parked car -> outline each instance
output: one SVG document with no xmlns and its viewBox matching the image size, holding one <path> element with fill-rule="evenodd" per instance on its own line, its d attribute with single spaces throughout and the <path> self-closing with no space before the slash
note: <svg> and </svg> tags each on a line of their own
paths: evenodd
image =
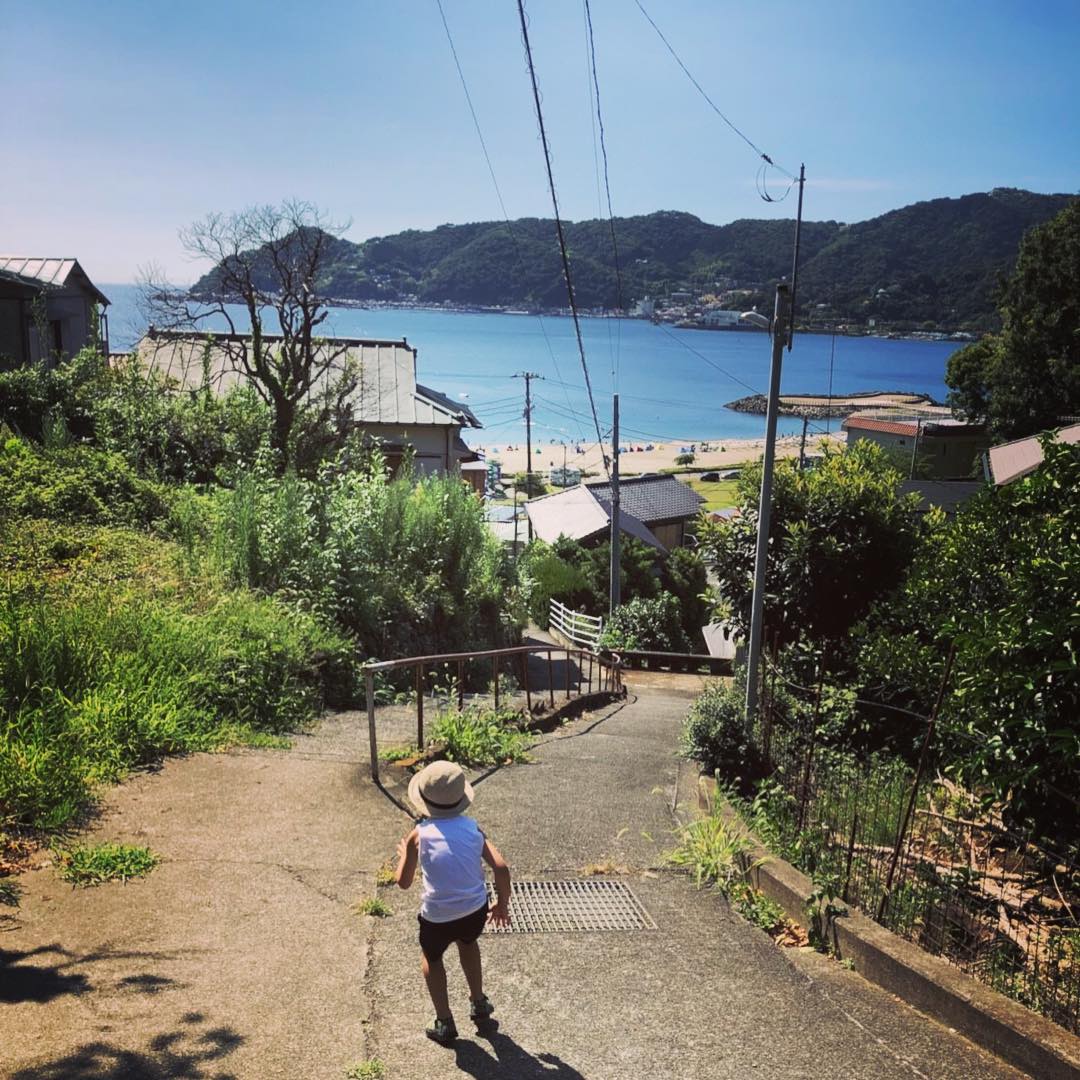
<svg viewBox="0 0 1080 1080">
<path fill-rule="evenodd" d="M 717 482 L 720 478 L 719 472 L 715 471 L 704 472 L 699 478 L 703 482 Z"/>
<path fill-rule="evenodd" d="M 719 474 L 719 479 L 724 480 L 738 480 L 741 474 L 740 470 L 736 469 L 730 469 L 732 470 L 727 470 Z"/>
</svg>

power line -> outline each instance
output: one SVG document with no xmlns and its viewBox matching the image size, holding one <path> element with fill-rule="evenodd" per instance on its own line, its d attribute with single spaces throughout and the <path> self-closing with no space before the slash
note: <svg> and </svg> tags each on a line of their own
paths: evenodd
<svg viewBox="0 0 1080 1080">
<path fill-rule="evenodd" d="M 595 105 L 603 167 L 604 184 L 616 279 L 616 310 L 621 313 L 624 305 L 622 280 L 609 177 L 609 168 L 604 125 L 602 117 L 600 94 L 596 62 L 594 33 L 589 0 L 584 0 L 584 6 L 593 86 L 595 93 Z M 619 355 L 617 350 L 614 377 L 615 388 L 618 389 Z"/>
<path fill-rule="evenodd" d="M 747 144 L 764 163 L 783 173 L 795 182 L 796 178 L 791 172 L 776 163 L 724 114 L 685 65 L 671 44 L 639 0 L 635 0 L 638 7 L 684 73 L 699 93 L 726 125 Z M 778 201 L 772 199 L 766 201 Z"/>
<path fill-rule="evenodd" d="M 590 380 L 579 316 L 573 289 L 571 272 L 563 226 L 558 204 L 551 163 L 550 149 L 544 124 L 539 90 L 533 61 L 523 0 L 517 0 L 522 37 L 531 83 L 535 108 L 542 144 L 549 187 L 552 200 L 561 257 L 571 313 L 594 424 L 599 443 L 603 442 Z M 605 474 L 611 479 L 606 453 L 604 459 Z"/>
<path fill-rule="evenodd" d="M 519 267 L 524 265 L 521 245 L 511 222 L 495 173 L 457 52 L 441 0 L 436 0 L 445 32 L 473 122 L 499 203 L 502 214 L 518 260 Z M 557 375 L 561 378 L 557 359 L 545 326 L 542 317 L 537 313 L 537 321 L 545 340 L 547 348 Z"/>
</svg>

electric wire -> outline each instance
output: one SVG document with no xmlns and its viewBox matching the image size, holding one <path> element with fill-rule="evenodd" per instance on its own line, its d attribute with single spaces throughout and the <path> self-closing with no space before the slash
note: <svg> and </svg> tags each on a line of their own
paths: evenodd
<svg viewBox="0 0 1080 1080">
<path fill-rule="evenodd" d="M 596 117 L 598 126 L 603 169 L 604 185 L 616 280 L 616 311 L 621 312 L 624 306 L 623 295 L 623 287 L 610 186 L 608 158 L 604 125 L 602 115 L 600 91 L 597 70 L 594 33 L 591 13 L 590 0 L 584 0 L 584 4 L 592 79 L 594 91 Z M 618 390 L 619 360 L 619 347 L 621 343 L 621 331 L 616 350 L 616 358 L 613 376 L 614 388 Z"/>
<path fill-rule="evenodd" d="M 728 118 L 716 104 L 689 70 L 659 27 L 639 0 L 635 0 L 637 6 L 664 44 L 678 65 L 703 98 L 727 126 L 741 139 L 746 143 L 763 162 L 762 171 L 770 166 L 790 178 L 794 184 L 797 179 L 790 171 L 779 165 Z M 765 201 L 778 201 L 772 198 Z"/>
<path fill-rule="evenodd" d="M 578 348 L 594 424 L 599 444 L 603 443 L 588 367 L 574 291 L 565 235 L 558 203 L 552 168 L 550 149 L 543 117 L 540 95 L 528 32 L 528 25 L 524 7 L 524 0 L 517 0 L 522 39 L 528 67 L 537 119 L 544 155 L 548 183 L 552 201 L 561 258 Z M 610 482 L 610 472 L 607 454 L 604 452 L 604 470 Z"/>
<path fill-rule="evenodd" d="M 511 222 L 496 176 L 460 60 L 458 55 L 441 0 L 436 0 L 441 19 L 455 65 L 481 147 L 504 220 L 520 266 L 525 265 L 521 245 Z M 555 352 L 541 315 L 537 314 L 536 317 L 557 375 L 561 376 Z"/>
</svg>

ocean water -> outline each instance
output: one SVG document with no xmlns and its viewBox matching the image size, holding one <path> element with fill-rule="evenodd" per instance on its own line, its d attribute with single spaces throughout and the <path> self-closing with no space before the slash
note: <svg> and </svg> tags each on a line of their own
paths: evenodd
<svg viewBox="0 0 1080 1080">
<path fill-rule="evenodd" d="M 422 309 L 334 309 L 325 325 L 326 333 L 343 336 L 406 340 L 418 349 L 417 380 L 471 406 L 485 428 L 467 434 L 471 446 L 524 442 L 524 381 L 513 374 L 528 371 L 542 376 L 532 382 L 534 441 L 593 441 L 596 433 L 570 318 L 461 313 Z M 612 392 L 619 390 L 621 441 L 637 443 L 761 437 L 765 418 L 724 409 L 725 403 L 768 388 L 770 339 L 763 332 L 682 330 L 655 326 L 645 321 L 588 318 L 581 321 L 588 369 L 601 430 L 607 438 L 611 425 Z M 901 390 L 927 393 L 942 401 L 947 391 L 943 378 L 947 359 L 957 344 L 797 334 L 792 351 L 784 353 L 782 391 L 788 393 L 828 393 L 831 373 L 833 394 L 872 390 Z M 133 285 L 107 285 L 111 346 L 115 351 L 131 347 L 143 331 Z M 802 430 L 798 418 L 779 418 L 781 434 Z"/>
</svg>

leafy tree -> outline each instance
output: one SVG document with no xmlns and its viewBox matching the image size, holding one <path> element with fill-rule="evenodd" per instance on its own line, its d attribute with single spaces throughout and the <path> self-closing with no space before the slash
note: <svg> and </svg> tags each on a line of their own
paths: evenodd
<svg viewBox="0 0 1080 1080">
<path fill-rule="evenodd" d="M 229 481 L 236 467 L 251 464 L 268 442 L 269 412 L 251 387 L 232 387 L 223 394 L 214 394 L 208 383 L 193 392 L 180 392 L 174 381 L 154 369 L 147 371 L 133 361 L 109 366 L 95 349 L 89 348 L 54 365 L 36 364 L 0 373 L 0 421 L 38 444 L 62 445 L 68 441 L 91 444 L 122 456 L 132 468 L 160 479 L 203 484 Z"/>
<path fill-rule="evenodd" d="M 685 653 L 692 651 L 683 629 L 678 600 L 669 593 L 662 592 L 652 597 L 637 597 L 617 608 L 605 626 L 600 645 L 604 648 Z"/>
<path fill-rule="evenodd" d="M 192 258 L 211 261 L 215 268 L 188 294 L 153 279 L 153 272 L 144 273 L 143 298 L 152 324 L 164 329 L 195 330 L 211 319 L 224 321 L 231 333 L 216 342 L 272 411 L 271 442 L 282 472 L 295 459 L 294 430 L 298 423 L 319 429 L 335 426 L 343 438 L 349 428 L 347 398 L 358 386 L 358 373 L 347 366 L 347 347 L 321 339 L 318 331 L 329 315 L 324 287 L 332 264 L 346 242 L 340 239 L 341 227 L 332 226 L 315 208 L 303 202 L 287 202 L 278 207 L 264 205 L 228 215 L 212 214 L 180 233 L 181 245 Z M 229 304 L 240 304 L 245 310 L 248 326 L 240 336 Z"/>
<path fill-rule="evenodd" d="M 842 452 L 827 452 L 814 469 L 800 471 L 794 461 L 779 461 L 775 474 L 770 529 L 764 621 L 766 640 L 782 645 L 805 638 L 818 643 L 829 642 L 834 661 L 839 659 L 844 638 L 880 595 L 896 587 L 912 557 L 917 533 L 916 498 L 898 499 L 896 490 L 901 478 L 879 446 L 861 440 Z M 740 516 L 725 521 L 705 523 L 698 532 L 704 559 L 718 580 L 716 603 L 718 613 L 744 633 L 749 629 L 761 470 L 760 464 L 744 469 L 739 481 Z"/>
<path fill-rule="evenodd" d="M 679 606 L 681 621 L 684 633 L 692 647 L 690 651 L 700 651 L 703 641 L 701 630 L 711 620 L 711 605 L 708 599 L 708 582 L 707 571 L 704 561 L 697 552 L 685 547 L 674 548 L 662 563 L 660 580 L 663 590 L 675 596 Z"/>
<path fill-rule="evenodd" d="M 566 537 L 561 537 L 552 545 L 534 539 L 517 563 L 520 588 L 529 598 L 529 615 L 540 626 L 547 626 L 549 600 L 554 597 L 573 609 L 592 615 L 607 615 L 610 607 L 610 544 L 585 545 Z M 660 590 L 661 556 L 657 550 L 635 539 L 624 537 L 620 550 L 620 588 L 623 601 L 656 595 Z"/>
<path fill-rule="evenodd" d="M 1012 819 L 1035 823 L 1043 834 L 1076 836 L 1077 794 L 1080 789 L 1080 668 L 1077 657 L 1080 637 L 1080 448 L 1046 440 L 1044 464 L 1032 474 L 998 490 L 990 490 L 965 505 L 952 522 L 941 522 L 927 534 L 901 590 L 873 611 L 861 650 L 860 675 L 875 696 L 927 714 L 932 707 L 950 645 L 956 646 L 954 673 L 941 712 L 941 730 L 948 766 L 965 784 L 1007 804 Z"/>
<path fill-rule="evenodd" d="M 1061 417 L 1080 413 L 1080 200 L 1075 200 L 1050 221 L 1031 230 L 1022 242 L 1014 270 L 1000 292 L 999 307 L 1003 325 L 1001 332 L 960 350 L 950 358 L 946 376 L 950 403 L 960 414 L 988 421 L 992 432 L 1003 439 L 1018 438 L 1058 426 Z"/>
</svg>

